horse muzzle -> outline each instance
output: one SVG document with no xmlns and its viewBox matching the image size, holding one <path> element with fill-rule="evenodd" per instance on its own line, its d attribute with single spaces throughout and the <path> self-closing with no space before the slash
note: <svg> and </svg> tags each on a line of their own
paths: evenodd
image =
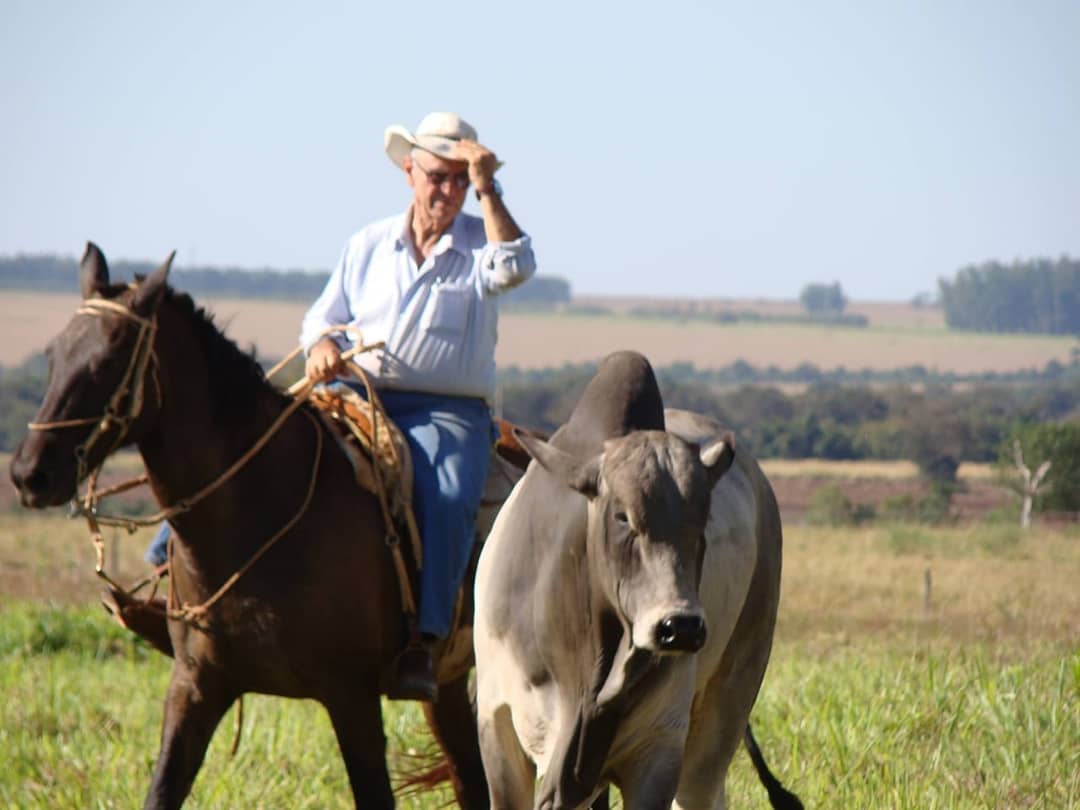
<svg viewBox="0 0 1080 810">
<path fill-rule="evenodd" d="M 9 470 L 11 480 L 19 494 L 21 504 L 25 507 L 38 509 L 66 504 L 75 495 L 75 470 L 65 470 L 62 465 L 56 464 L 52 458 L 55 454 L 48 452 L 49 447 L 32 448 L 28 449 L 25 442 L 20 445 L 12 459 Z"/>
</svg>

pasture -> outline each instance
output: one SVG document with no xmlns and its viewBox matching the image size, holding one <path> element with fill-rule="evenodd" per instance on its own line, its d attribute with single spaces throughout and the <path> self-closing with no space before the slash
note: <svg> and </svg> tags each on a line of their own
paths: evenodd
<svg viewBox="0 0 1080 810">
<path fill-rule="evenodd" d="M 754 720 L 757 735 L 775 772 L 812 807 L 921 808 L 1080 808 L 1080 562 L 1080 531 L 1039 528 L 1025 534 L 1010 525 L 976 523 L 942 530 L 896 524 L 844 530 L 787 527 L 784 584 L 777 640 Z M 0 706 L 0 805 L 21 808 L 127 808 L 141 803 L 156 750 L 169 662 L 111 623 L 97 605 L 93 555 L 82 524 L 52 513 L 33 514 L 8 509 L 0 512 L 0 685 L 7 699 Z M 317 705 L 248 696 L 238 754 L 230 759 L 235 710 L 221 724 L 187 806 L 193 808 L 246 807 L 258 808 L 349 807 L 347 782 L 328 720 Z M 392 763 L 399 769 L 414 767 L 428 743 L 415 705 L 384 703 Z M 730 808 L 760 808 L 768 804 L 745 755 L 738 755 L 729 782 Z M 128 580 L 146 570 L 139 557 L 149 532 L 130 537 L 117 531 L 110 539 L 112 569 Z M 402 800 L 402 807 L 443 807 L 445 793 Z"/>
<path fill-rule="evenodd" d="M 756 367 L 794 368 L 807 362 L 827 371 L 835 368 L 888 370 L 918 365 L 944 372 L 969 373 L 1041 369 L 1052 359 L 1067 365 L 1077 341 L 1069 337 L 1038 335 L 1003 335 L 951 332 L 943 328 L 932 310 L 882 304 L 877 306 L 852 304 L 852 312 L 864 311 L 871 318 L 870 327 L 859 329 L 792 324 L 679 322 L 617 314 L 605 317 L 554 313 L 504 312 L 500 318 L 497 364 L 537 369 L 594 361 L 615 350 L 634 349 L 646 355 L 657 368 L 688 361 L 700 369 L 720 368 L 742 360 Z M 75 310 L 78 296 L 3 291 L 0 295 L 0 366 L 15 366 L 43 348 L 47 340 L 57 333 Z M 294 349 L 306 303 L 223 299 L 200 301 L 241 347 L 256 346 L 260 357 L 277 358 Z M 759 302 L 756 308 L 768 313 L 777 306 Z"/>
</svg>

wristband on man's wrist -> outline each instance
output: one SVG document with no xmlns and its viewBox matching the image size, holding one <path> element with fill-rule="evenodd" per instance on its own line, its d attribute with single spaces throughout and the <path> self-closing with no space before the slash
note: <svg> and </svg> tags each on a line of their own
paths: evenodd
<svg viewBox="0 0 1080 810">
<path fill-rule="evenodd" d="M 478 200 L 487 194 L 493 194 L 496 196 L 502 196 L 502 189 L 501 185 L 497 179 L 492 178 L 488 185 L 482 187 L 477 187 L 475 191 Z"/>
</svg>

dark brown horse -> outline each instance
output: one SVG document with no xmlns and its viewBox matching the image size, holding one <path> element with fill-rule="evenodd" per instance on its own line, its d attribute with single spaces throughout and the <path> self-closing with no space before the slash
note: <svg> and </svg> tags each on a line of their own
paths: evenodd
<svg viewBox="0 0 1080 810">
<path fill-rule="evenodd" d="M 175 660 L 165 704 L 161 745 L 145 808 L 178 808 L 189 793 L 210 739 L 225 711 L 246 691 L 321 701 L 330 715 L 358 807 L 384 808 L 395 805 L 386 764 L 380 693 L 387 669 L 407 638 L 400 594 L 377 498 L 358 489 L 348 460 L 306 405 L 287 418 L 278 432 L 252 460 L 218 489 L 169 520 L 176 529 L 171 568 L 173 603 L 202 604 L 269 539 L 295 519 L 282 538 L 195 623 L 171 617 L 167 625 Z M 292 401 L 271 386 L 252 357 L 241 352 L 186 295 L 176 293 L 165 283 L 171 259 L 136 285 L 111 285 L 104 256 L 90 243 L 79 268 L 84 305 L 49 346 L 50 382 L 33 430 L 16 450 L 10 473 L 26 507 L 61 505 L 75 495 L 80 476 L 99 465 L 114 447 L 134 444 L 142 455 L 155 496 L 162 505 L 174 505 L 205 487 L 251 448 Z M 472 647 L 467 637 L 457 643 L 457 664 L 440 664 L 440 701 L 425 706 L 428 722 L 447 754 L 458 801 L 465 807 L 487 807 L 487 792 L 466 685 Z"/>
</svg>

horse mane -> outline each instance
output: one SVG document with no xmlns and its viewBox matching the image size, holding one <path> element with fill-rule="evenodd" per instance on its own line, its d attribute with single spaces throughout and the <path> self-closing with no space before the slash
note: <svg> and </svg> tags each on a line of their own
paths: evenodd
<svg viewBox="0 0 1080 810">
<path fill-rule="evenodd" d="M 167 286 L 162 306 L 169 306 L 185 318 L 192 326 L 205 360 L 209 378 L 209 393 L 216 418 L 225 424 L 250 423 L 259 395 L 264 391 L 272 392 L 284 402 L 287 398 L 270 384 L 261 365 L 257 362 L 254 346 L 247 352 L 241 350 L 233 340 L 228 337 L 214 321 L 213 315 L 204 308 L 196 305 L 190 295 Z"/>
</svg>

